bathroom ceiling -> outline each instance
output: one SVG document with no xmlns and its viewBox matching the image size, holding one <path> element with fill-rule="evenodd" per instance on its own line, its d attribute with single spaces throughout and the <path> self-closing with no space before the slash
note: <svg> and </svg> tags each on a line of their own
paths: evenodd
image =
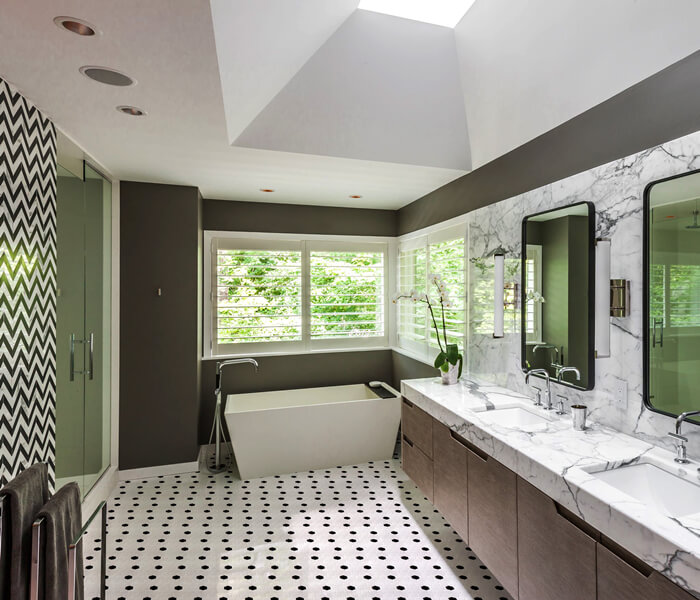
<svg viewBox="0 0 700 600">
<path fill-rule="evenodd" d="M 359 0 L 123 0 L 117 2 L 78 0 L 4 1 L 0 21 L 0 76 L 16 86 L 62 129 L 117 178 L 197 186 L 207 198 L 396 209 L 548 131 L 698 49 L 694 24 L 700 16 L 700 5 L 694 0 L 676 0 L 673 12 L 653 1 L 628 0 L 581 2 L 577 0 L 532 0 L 518 9 L 506 0 L 477 0 L 454 28 L 358 9 Z M 80 66 L 109 66 L 136 79 L 135 86 L 105 86 L 80 75 Z M 94 24 L 99 34 L 85 38 L 57 28 L 52 19 L 65 14 Z M 118 106 L 142 108 L 146 116 L 133 116 L 116 111 Z M 442 0 L 469 5 L 466 0 Z"/>
<path fill-rule="evenodd" d="M 359 0 L 227 0 L 210 4 L 208 0 L 125 0 L 118 2 L 90 2 L 83 0 L 15 0 L 3 4 L 0 26 L 0 76 L 16 86 L 71 137 L 117 178 L 198 186 L 204 197 L 211 198 L 395 209 L 464 174 L 469 167 L 464 110 L 451 99 L 451 109 L 458 109 L 457 142 L 448 141 L 444 160 L 428 160 L 432 154 L 423 150 L 408 153 L 402 146 L 419 146 L 427 113 L 414 101 L 414 112 L 404 111 L 392 120 L 392 107 L 382 106 L 380 78 L 397 63 L 386 63 L 362 81 L 380 113 L 368 131 L 368 123 L 352 121 L 368 114 L 361 111 L 334 122 L 331 109 L 316 123 L 311 114 L 301 115 L 309 128 L 307 137 L 294 141 L 295 126 L 283 122 L 289 111 L 278 107 L 263 117 L 257 117 L 355 10 Z M 138 83 L 128 87 L 106 86 L 87 79 L 77 71 L 83 65 L 109 66 L 132 77 Z M 95 25 L 100 35 L 85 38 L 60 29 L 52 21 L 59 14 L 77 17 Z M 322 78 L 330 74 L 324 64 L 310 72 L 313 88 L 292 95 L 296 107 L 307 93 L 316 105 L 328 101 Z M 118 113 L 118 105 L 135 106 L 148 112 L 143 118 Z M 443 50 L 439 39 L 425 68 L 433 66 Z M 357 96 L 344 99 L 340 112 L 363 100 Z M 438 156 L 443 141 L 432 138 L 427 141 Z M 446 96 L 425 91 L 433 106 Z M 417 86 L 395 91 L 422 95 Z M 236 144 L 236 138 L 246 130 L 245 147 Z M 386 81 L 386 86 L 407 83 L 397 77 Z M 259 192 L 261 188 L 275 189 L 274 193 Z M 361 138 L 370 132 L 374 137 L 368 141 Z M 401 19 L 375 14 L 379 19 Z M 439 30 L 447 28 L 415 23 Z M 376 130 L 386 121 L 385 132 Z"/>
</svg>

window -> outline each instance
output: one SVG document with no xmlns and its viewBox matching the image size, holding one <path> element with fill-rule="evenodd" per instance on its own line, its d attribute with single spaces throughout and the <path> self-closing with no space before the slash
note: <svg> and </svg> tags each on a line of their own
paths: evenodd
<svg viewBox="0 0 700 600">
<path fill-rule="evenodd" d="M 211 351 L 213 355 L 276 351 L 297 351 L 341 347 L 384 346 L 389 344 L 385 324 L 386 304 L 385 274 L 388 251 L 386 243 L 272 239 L 212 238 L 211 299 Z"/>
<path fill-rule="evenodd" d="M 670 327 L 700 327 L 700 266 L 686 264 L 684 265 L 671 265 L 669 275 L 669 321 Z"/>
<path fill-rule="evenodd" d="M 542 246 L 538 245 L 527 245 L 527 258 L 525 262 L 525 290 L 526 294 L 533 292 L 542 293 Z M 525 304 L 526 310 L 526 338 L 528 342 L 542 342 L 541 324 L 542 320 L 542 303 L 530 298 Z"/>
<path fill-rule="evenodd" d="M 424 236 L 403 241 L 399 246 L 398 261 L 398 290 L 405 291 L 413 289 L 419 292 L 427 292 L 433 301 L 433 305 L 439 305 L 434 288 L 428 286 L 428 274 L 439 273 L 445 282 L 453 307 L 445 312 L 445 325 L 449 342 L 458 344 L 462 352 L 464 348 L 466 329 L 466 300 L 465 225 L 449 228 Z M 431 358 L 437 348 L 436 336 L 431 318 L 425 304 L 401 300 L 397 304 L 397 326 L 399 347 L 412 351 L 427 359 Z M 442 321 L 437 324 L 442 328 Z M 439 311 L 435 316 L 439 319 Z"/>
<path fill-rule="evenodd" d="M 357 251 L 311 250 L 310 255 L 310 335 L 312 339 L 367 338 L 384 336 L 384 275 L 385 257 L 383 251 L 367 252 Z"/>
</svg>

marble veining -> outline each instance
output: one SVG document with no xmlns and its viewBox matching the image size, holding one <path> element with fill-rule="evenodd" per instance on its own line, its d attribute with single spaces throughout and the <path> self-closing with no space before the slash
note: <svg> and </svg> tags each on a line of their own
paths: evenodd
<svg viewBox="0 0 700 600">
<path fill-rule="evenodd" d="M 438 378 L 403 380 L 401 393 L 413 403 L 500 462 L 679 585 L 700 598 L 700 506 L 697 514 L 681 517 L 671 517 L 633 498 L 595 477 L 594 472 L 642 462 L 649 462 L 698 485 L 697 463 L 679 465 L 673 462 L 674 454 L 649 442 L 614 429 L 592 418 L 586 431 L 575 431 L 569 414 L 558 416 L 534 407 L 530 397 L 494 384 L 466 377 L 455 386 L 443 386 Z M 541 425 L 522 430 L 498 425 L 481 418 L 486 411 L 517 405 L 550 419 Z"/>
<path fill-rule="evenodd" d="M 592 391 L 581 391 L 552 383 L 553 394 L 564 395 L 569 403 L 585 403 L 594 421 L 670 450 L 675 442 L 667 435 L 674 425 L 670 418 L 646 409 L 643 402 L 642 341 L 642 276 L 643 196 L 646 186 L 654 181 L 700 168 L 700 131 L 469 213 L 467 218 L 469 271 L 469 323 L 465 356 L 467 373 L 473 377 L 499 384 L 526 394 L 532 393 L 525 384 L 520 361 L 520 325 L 518 311 L 510 310 L 505 318 L 505 338 L 493 339 L 493 253 L 499 246 L 506 250 L 506 275 L 509 281 L 520 282 L 521 222 L 526 215 L 582 201 L 593 202 L 596 212 L 596 236 L 611 238 L 612 277 L 629 279 L 631 283 L 631 313 L 629 317 L 611 319 L 611 357 L 595 360 L 595 385 Z M 690 456 L 700 457 L 700 427 L 688 425 L 686 429 L 689 438 L 688 451 Z"/>
</svg>

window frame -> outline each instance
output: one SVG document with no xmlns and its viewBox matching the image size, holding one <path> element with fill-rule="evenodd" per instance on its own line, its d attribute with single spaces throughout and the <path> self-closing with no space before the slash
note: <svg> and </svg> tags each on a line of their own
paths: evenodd
<svg viewBox="0 0 700 600">
<path fill-rule="evenodd" d="M 396 256 L 396 285 L 400 286 L 400 255 L 402 251 L 415 250 L 423 247 L 426 255 L 426 290 L 428 285 L 427 278 L 429 274 L 433 272 L 430 254 L 430 245 L 462 238 L 464 246 L 464 328 L 462 340 L 462 345 L 466 347 L 469 342 L 469 304 L 467 300 L 470 288 L 468 261 L 469 248 L 468 239 L 467 216 L 463 215 L 454 219 L 401 236 L 397 239 Z M 426 332 L 424 340 L 418 341 L 405 339 L 400 335 L 401 327 L 399 320 L 401 313 L 397 303 L 394 317 L 396 334 L 394 347 L 398 351 L 428 364 L 432 364 L 437 353 L 437 347 L 430 344 L 432 323 L 426 318 Z M 460 351 L 464 354 L 465 348 L 460 346 Z M 405 299 L 398 302 L 406 302 Z"/>
<path fill-rule="evenodd" d="M 397 240 L 391 237 L 373 236 L 342 236 L 306 234 L 302 235 L 255 232 L 237 232 L 206 230 L 203 236 L 204 247 L 203 274 L 203 319 L 202 354 L 204 359 L 229 357 L 298 354 L 340 350 L 346 351 L 391 348 L 391 343 L 394 338 L 394 320 L 391 299 L 395 283 L 394 250 Z M 240 343 L 236 344 L 218 344 L 214 331 L 215 326 L 216 304 L 215 296 L 217 248 L 223 247 L 276 250 L 300 249 L 301 253 L 302 275 L 302 339 L 297 341 Z M 381 251 L 384 255 L 384 335 L 364 338 L 310 339 L 310 255 L 311 251 Z"/>
</svg>

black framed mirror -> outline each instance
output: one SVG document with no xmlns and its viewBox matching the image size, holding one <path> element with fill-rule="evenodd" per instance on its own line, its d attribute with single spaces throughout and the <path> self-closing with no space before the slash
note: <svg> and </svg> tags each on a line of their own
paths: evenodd
<svg viewBox="0 0 700 600">
<path fill-rule="evenodd" d="M 568 206 L 526 216 L 522 224 L 522 282 L 520 298 L 521 314 L 521 361 L 523 371 L 544 369 L 551 379 L 578 389 L 589 390 L 594 387 L 595 271 L 595 208 L 591 202 L 580 202 Z"/>
<path fill-rule="evenodd" d="M 648 409 L 674 417 L 685 411 L 700 409 L 697 392 L 700 381 L 700 169 L 650 183 L 644 191 L 643 307 L 644 401 Z"/>
</svg>

